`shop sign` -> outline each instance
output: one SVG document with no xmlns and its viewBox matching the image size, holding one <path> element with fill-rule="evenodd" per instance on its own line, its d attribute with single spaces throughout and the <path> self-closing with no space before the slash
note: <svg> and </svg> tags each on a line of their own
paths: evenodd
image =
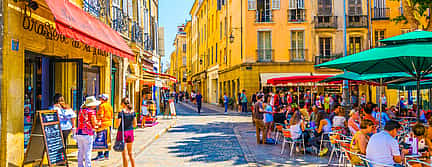
<svg viewBox="0 0 432 167">
<path fill-rule="evenodd" d="M 12 51 L 18 51 L 19 49 L 19 41 L 16 39 L 12 39 L 11 43 L 11 47 Z"/>
<path fill-rule="evenodd" d="M 105 51 L 98 48 L 92 47 L 79 41 L 69 38 L 62 34 L 59 34 L 52 24 L 48 23 L 50 22 L 43 23 L 31 17 L 31 13 L 30 9 L 26 6 L 23 13 L 23 20 L 22 25 L 23 29 L 28 30 L 26 31 L 34 32 L 39 35 L 44 36 L 47 40 L 51 40 L 60 42 L 65 44 L 69 44 L 73 47 L 91 53 L 93 53 L 93 56 L 100 56 L 109 57 L 109 53 Z M 18 44 L 17 47 L 19 46 Z"/>
</svg>

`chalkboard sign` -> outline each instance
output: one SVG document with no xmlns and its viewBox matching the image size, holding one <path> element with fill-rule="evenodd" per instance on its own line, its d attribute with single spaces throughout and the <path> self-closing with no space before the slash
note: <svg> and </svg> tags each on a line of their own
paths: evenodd
<svg viewBox="0 0 432 167">
<path fill-rule="evenodd" d="M 38 111 L 36 115 L 35 114 L 35 119 L 27 150 L 26 151 L 24 159 L 24 165 L 29 163 L 33 163 L 39 161 L 41 166 L 44 153 L 46 153 L 48 161 L 48 165 L 50 166 L 63 164 L 67 165 L 67 161 L 66 150 L 64 145 L 62 133 L 59 120 L 58 114 L 56 110 L 45 110 L 43 111 Z"/>
</svg>

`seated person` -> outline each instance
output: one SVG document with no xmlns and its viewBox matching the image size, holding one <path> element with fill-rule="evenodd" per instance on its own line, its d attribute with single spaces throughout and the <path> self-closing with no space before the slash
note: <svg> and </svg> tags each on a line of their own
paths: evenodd
<svg viewBox="0 0 432 167">
<path fill-rule="evenodd" d="M 343 110 L 344 109 L 339 109 L 337 108 L 334 110 L 336 115 L 333 118 L 333 127 L 335 127 L 344 128 L 346 123 L 345 114 Z"/>
<path fill-rule="evenodd" d="M 274 122 L 277 123 L 283 124 L 286 122 L 284 122 L 286 119 L 284 111 L 284 107 L 281 106 L 276 109 L 276 113 L 274 113 Z"/>
<path fill-rule="evenodd" d="M 296 139 L 300 138 L 302 133 L 305 129 L 305 126 L 301 118 L 301 115 L 299 111 L 296 111 L 293 115 L 289 123 L 290 126 L 291 138 L 295 140 Z"/>
<path fill-rule="evenodd" d="M 352 139 L 350 146 L 352 152 L 364 155 L 366 154 L 366 149 L 370 138 L 368 134 L 373 133 L 374 129 L 375 129 L 374 126 L 375 126 L 373 122 L 369 120 L 362 120 L 360 126 L 360 130 L 356 132 Z M 352 156 L 351 159 L 351 163 L 354 165 L 359 165 L 363 162 L 362 161 L 358 156 Z"/>
<path fill-rule="evenodd" d="M 397 166 L 401 166 L 400 164 L 404 158 L 404 154 L 408 153 L 408 149 L 403 149 L 401 153 L 398 142 L 395 138 L 398 134 L 398 130 L 402 127 L 397 121 L 391 120 L 386 123 L 383 131 L 380 132 L 373 135 L 370 139 L 366 149 L 366 158 L 371 160 L 372 164 L 375 163 Z M 374 167 L 379 165 L 374 164 Z"/>
<path fill-rule="evenodd" d="M 348 127 L 352 135 L 354 136 L 355 133 L 360 130 L 360 117 L 359 112 L 357 112 L 354 108 L 350 113 L 350 117 L 348 121 Z"/>
<path fill-rule="evenodd" d="M 417 124 L 413 126 L 412 131 L 410 135 L 411 136 L 417 138 L 418 144 L 418 152 L 423 152 L 427 151 L 427 146 L 426 148 L 427 143 L 426 142 L 426 135 L 425 137 L 426 129 L 424 126 L 424 125 L 417 123 Z"/>
</svg>

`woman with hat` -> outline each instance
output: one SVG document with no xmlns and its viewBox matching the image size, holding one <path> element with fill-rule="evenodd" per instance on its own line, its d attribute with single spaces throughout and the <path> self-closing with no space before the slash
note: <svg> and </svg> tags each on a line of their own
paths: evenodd
<svg viewBox="0 0 432 167">
<path fill-rule="evenodd" d="M 101 123 L 97 120 L 96 115 L 96 107 L 100 105 L 101 102 L 97 100 L 94 96 L 86 97 L 85 103 L 81 107 L 78 118 L 78 126 L 77 133 L 76 137 L 78 145 L 78 167 L 91 167 L 91 156 L 93 143 L 93 139 L 95 130 L 99 127 Z"/>
</svg>

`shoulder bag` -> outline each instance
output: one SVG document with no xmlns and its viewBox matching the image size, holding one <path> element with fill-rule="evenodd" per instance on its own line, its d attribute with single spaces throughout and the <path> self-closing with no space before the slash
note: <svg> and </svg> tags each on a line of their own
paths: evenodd
<svg viewBox="0 0 432 167">
<path fill-rule="evenodd" d="M 122 125 L 122 132 L 121 130 L 122 136 L 122 140 L 118 141 L 120 140 L 116 140 L 115 142 L 115 146 L 114 144 L 113 148 L 116 152 L 120 152 L 124 151 L 125 146 L 124 137 L 124 113 L 122 110 L 122 121 L 121 119 Z M 119 132 L 120 131 L 117 131 L 117 137 Z"/>
</svg>

